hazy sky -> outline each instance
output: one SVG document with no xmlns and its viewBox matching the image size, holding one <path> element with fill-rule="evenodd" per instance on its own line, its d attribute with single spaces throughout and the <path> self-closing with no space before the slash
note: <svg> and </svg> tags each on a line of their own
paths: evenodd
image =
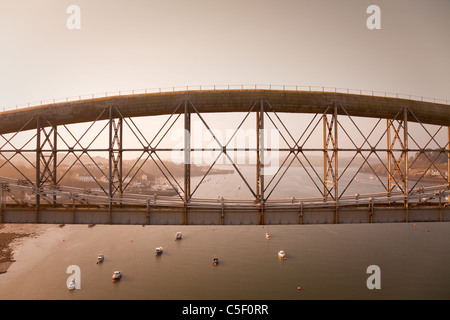
<svg viewBox="0 0 450 320">
<path fill-rule="evenodd" d="M 275 84 L 323 86 L 375 90 L 427 96 L 446 99 L 450 97 L 450 0 L 419 1 L 415 0 L 384 1 L 380 0 L 317 0 L 313 1 L 287 0 L 135 0 L 123 1 L 87 0 L 0 0 L 0 106 L 9 106 L 33 101 L 100 92 L 174 86 L 218 84 Z M 366 27 L 367 7 L 373 3 L 381 7 L 381 30 L 370 30 Z M 70 15 L 65 10 L 75 3 L 81 10 L 81 30 L 69 30 L 65 23 Z"/>
</svg>

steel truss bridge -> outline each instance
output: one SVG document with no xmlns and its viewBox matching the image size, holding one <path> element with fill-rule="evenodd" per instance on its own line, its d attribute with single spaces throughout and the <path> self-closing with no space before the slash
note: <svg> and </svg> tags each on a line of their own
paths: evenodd
<svg viewBox="0 0 450 320">
<path fill-rule="evenodd" d="M 0 111 L 0 206 L 0 222 L 140 224 L 241 224 L 352 223 L 426 221 L 450 221 L 449 195 L 450 183 L 450 107 L 446 101 L 401 95 L 330 88 L 274 86 L 206 86 L 125 92 L 84 96 Z M 200 198 L 196 196 L 199 188 L 213 173 L 213 168 L 222 157 L 239 177 L 248 197 L 244 199 L 225 197 Z M 146 163 L 151 163 L 175 195 L 169 196 L 134 192 L 132 187 Z M 300 179 L 287 172 L 295 166 L 303 173 L 302 183 L 315 189 L 316 196 L 302 196 L 302 188 L 296 190 L 297 196 L 274 197 L 283 181 Z M 215 113 L 235 113 L 241 119 L 234 128 L 232 136 L 224 141 L 218 135 L 206 116 Z M 353 192 L 356 178 L 363 172 L 369 172 L 378 182 L 381 192 Z M 213 142 L 213 146 L 193 146 L 192 135 L 194 119 L 203 126 Z M 235 135 L 249 122 L 254 133 L 253 145 L 243 147 L 230 144 Z M 63 184 L 75 168 L 81 168 L 93 188 L 78 188 Z M 214 152 L 214 158 L 194 181 L 192 159 L 195 154 Z M 255 157 L 251 178 L 245 175 L 234 155 L 239 152 Z M 181 124 L 183 131 L 182 146 L 162 146 L 175 126 Z M 264 174 L 267 164 L 267 153 L 277 154 L 279 162 L 277 169 L 269 175 Z M 183 154 L 183 164 L 175 169 L 163 155 L 172 152 Z M 270 128 L 278 133 L 281 143 L 274 147 L 269 144 L 263 130 Z M 126 154 L 137 155 L 125 165 Z M 157 133 L 149 135 L 145 129 L 150 126 Z M 106 161 L 106 165 L 97 160 L 100 153 Z M 427 183 L 431 171 L 433 183 Z"/>
</svg>

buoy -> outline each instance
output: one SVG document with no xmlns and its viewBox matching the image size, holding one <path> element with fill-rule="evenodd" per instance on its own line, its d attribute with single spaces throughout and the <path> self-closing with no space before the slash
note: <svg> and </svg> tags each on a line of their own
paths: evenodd
<svg viewBox="0 0 450 320">
<path fill-rule="evenodd" d="M 299 286 L 296 288 L 299 290 L 301 290 L 301 287 Z"/>
<path fill-rule="evenodd" d="M 115 283 L 115 280 L 112 280 L 113 283 Z"/>
<path fill-rule="evenodd" d="M 286 260 L 286 257 L 282 258 L 285 260 Z"/>
<path fill-rule="evenodd" d="M 415 226 L 416 226 L 415 222 L 414 225 Z"/>
</svg>

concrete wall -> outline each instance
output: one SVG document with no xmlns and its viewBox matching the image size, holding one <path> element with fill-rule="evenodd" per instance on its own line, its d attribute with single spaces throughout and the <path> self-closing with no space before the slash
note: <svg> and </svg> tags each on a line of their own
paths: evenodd
<svg viewBox="0 0 450 320">
<path fill-rule="evenodd" d="M 368 208 L 340 208 L 337 213 L 332 209 L 278 210 L 265 210 L 263 217 L 259 210 L 238 210 L 228 209 L 220 210 L 190 209 L 186 212 L 184 208 L 166 209 L 153 208 L 148 212 L 144 209 L 137 209 L 115 208 L 111 213 L 107 210 L 91 209 L 67 210 L 48 208 L 37 213 L 34 209 L 16 208 L 7 208 L 0 213 L 0 223 L 35 223 L 62 224 L 140 224 L 167 225 L 217 225 L 221 224 L 230 225 L 289 224 L 322 224 L 345 223 L 375 223 L 398 222 L 427 222 L 450 221 L 450 208 L 431 207 L 427 208 L 387 208 L 375 208 L 372 215 Z"/>
</svg>

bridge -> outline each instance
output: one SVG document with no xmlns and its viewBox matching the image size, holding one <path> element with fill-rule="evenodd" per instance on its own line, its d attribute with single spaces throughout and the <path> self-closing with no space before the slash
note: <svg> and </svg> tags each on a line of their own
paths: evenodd
<svg viewBox="0 0 450 320">
<path fill-rule="evenodd" d="M 319 87 L 280 86 L 203 86 L 95 94 L 5 108 L 0 114 L 0 223 L 51 223 L 122 224 L 262 224 L 369 223 L 386 222 L 450 221 L 449 191 L 450 187 L 450 108 L 449 101 L 380 92 Z M 248 197 L 197 197 L 198 189 L 208 180 L 220 158 L 224 159 L 239 177 Z M 173 195 L 152 192 L 149 188 L 137 193 L 137 181 L 144 165 L 149 162 L 153 164 Z M 287 174 L 293 166 L 297 167 L 316 192 L 314 196 L 302 194 L 302 188 L 295 190 L 296 196 L 274 197 L 283 181 L 299 179 L 297 175 Z M 208 121 L 207 114 L 232 113 L 241 118 L 228 140 L 221 139 Z M 194 118 L 203 126 L 213 142 L 213 146 L 194 146 L 192 139 Z M 358 175 L 368 172 L 382 190 L 377 192 L 354 191 Z M 254 141 L 250 146 L 237 146 L 229 142 L 251 121 Z M 214 157 L 193 180 L 193 154 L 213 153 Z M 182 146 L 162 146 L 172 129 L 181 123 L 183 135 Z M 64 184 L 75 168 L 81 168 L 90 188 Z M 251 177 L 244 175 L 243 167 L 235 157 L 239 152 L 254 158 Z M 174 152 L 182 155 L 182 168 L 171 166 L 165 154 Z M 278 133 L 280 144 L 271 145 L 265 131 L 271 129 Z M 158 132 L 149 136 L 145 126 L 150 126 Z M 99 155 L 107 161 L 100 164 Z M 128 160 L 126 154 L 137 155 Z M 143 118 L 148 119 L 143 124 L 138 121 Z M 224 184 L 222 188 L 236 188 Z"/>
</svg>

